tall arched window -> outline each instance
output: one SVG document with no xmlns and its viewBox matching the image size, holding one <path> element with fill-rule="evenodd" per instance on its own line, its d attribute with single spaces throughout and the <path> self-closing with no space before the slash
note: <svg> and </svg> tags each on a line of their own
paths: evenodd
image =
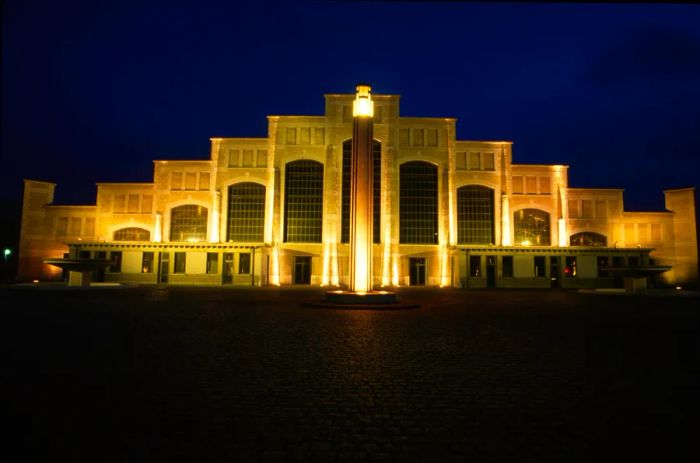
<svg viewBox="0 0 700 463">
<path fill-rule="evenodd" d="M 544 211 L 537 209 L 522 209 L 514 212 L 514 241 L 516 245 L 548 246 L 551 244 L 550 237 L 550 214 Z"/>
<path fill-rule="evenodd" d="M 458 244 L 494 244 L 494 190 L 487 187 L 475 185 L 470 185 L 457 188 Z"/>
<path fill-rule="evenodd" d="M 227 240 L 237 242 L 264 242 L 265 201 L 266 191 L 265 186 L 251 182 L 245 182 L 229 186 L 228 191 L 228 209 L 227 232 Z"/>
<path fill-rule="evenodd" d="M 114 231 L 114 241 L 150 241 L 150 231 L 142 228 L 134 227 L 128 227 Z"/>
<path fill-rule="evenodd" d="M 323 187 L 323 164 L 310 160 L 299 160 L 288 163 L 285 170 L 285 207 L 284 216 L 285 220 L 284 235 L 284 242 L 297 242 L 320 243 L 322 239 Z"/>
<path fill-rule="evenodd" d="M 437 166 L 423 161 L 412 161 L 400 165 L 399 217 L 400 243 L 411 244 L 437 244 L 438 240 L 438 183 Z"/>
<path fill-rule="evenodd" d="M 170 241 L 206 241 L 207 237 L 207 208 L 195 205 L 185 205 L 176 207 L 171 210 L 170 230 Z"/>
<path fill-rule="evenodd" d="M 350 182 L 351 178 L 350 173 L 352 149 L 352 141 L 348 140 L 343 143 L 342 185 L 341 214 L 341 243 L 349 243 L 350 227 Z M 380 243 L 381 229 L 381 206 L 380 202 L 381 182 L 381 142 L 374 139 L 372 144 L 373 172 L 373 243 Z"/>
<path fill-rule="evenodd" d="M 570 236 L 570 246 L 592 246 L 605 247 L 607 244 L 607 240 L 604 235 L 592 232 L 581 232 Z"/>
</svg>

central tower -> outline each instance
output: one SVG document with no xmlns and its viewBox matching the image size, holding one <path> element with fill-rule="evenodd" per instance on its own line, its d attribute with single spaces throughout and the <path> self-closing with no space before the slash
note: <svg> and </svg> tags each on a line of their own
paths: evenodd
<svg viewBox="0 0 700 463">
<path fill-rule="evenodd" d="M 373 168 L 372 151 L 374 104 L 371 98 L 371 87 L 366 84 L 358 84 L 356 88 L 356 97 L 353 103 L 353 130 L 350 175 L 350 252 L 349 291 L 362 293 L 371 291 L 373 283 L 372 270 L 373 265 L 372 255 L 373 235 L 372 231 L 373 221 Z"/>
</svg>

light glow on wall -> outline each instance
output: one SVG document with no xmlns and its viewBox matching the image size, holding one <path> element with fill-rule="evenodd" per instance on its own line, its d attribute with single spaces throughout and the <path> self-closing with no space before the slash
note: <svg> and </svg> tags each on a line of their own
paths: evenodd
<svg viewBox="0 0 700 463">
<path fill-rule="evenodd" d="M 440 254 L 441 258 L 441 268 L 440 287 L 449 286 L 450 282 L 449 271 L 449 251 L 447 245 L 442 245 Z"/>
<path fill-rule="evenodd" d="M 279 253 L 279 249 L 277 245 L 274 245 L 272 248 L 271 264 L 270 283 L 276 286 L 280 286 L 280 270 Z"/>
<path fill-rule="evenodd" d="M 566 221 L 563 217 L 558 220 L 558 247 L 564 247 L 568 246 L 567 233 Z"/>
<path fill-rule="evenodd" d="M 501 217 L 502 226 L 501 235 L 501 242 L 503 246 L 512 246 L 511 231 L 510 212 L 509 203 L 509 199 L 507 194 L 502 194 Z"/>
<path fill-rule="evenodd" d="M 213 243 L 219 242 L 220 214 L 220 193 L 216 192 L 214 196 L 214 204 L 212 209 L 210 231 L 210 236 L 209 241 Z"/>
<path fill-rule="evenodd" d="M 158 212 L 155 215 L 155 224 L 153 238 L 153 242 L 158 242 L 158 243 L 162 242 L 162 224 L 163 222 L 162 217 L 162 213 Z"/>
<path fill-rule="evenodd" d="M 399 286 L 399 257 L 398 253 L 393 253 L 392 258 L 392 285 L 395 286 Z"/>
</svg>

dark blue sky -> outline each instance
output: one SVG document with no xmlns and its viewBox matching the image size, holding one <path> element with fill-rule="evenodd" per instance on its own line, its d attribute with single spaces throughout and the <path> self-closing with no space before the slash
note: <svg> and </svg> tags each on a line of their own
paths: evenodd
<svg viewBox="0 0 700 463">
<path fill-rule="evenodd" d="M 0 196 L 4 204 L 20 203 L 23 177 L 56 182 L 58 203 L 93 203 L 96 181 L 151 181 L 153 159 L 207 159 L 210 136 L 266 136 L 267 114 L 323 114 L 323 93 L 353 93 L 356 82 L 368 81 L 376 93 L 400 94 L 403 116 L 457 117 L 458 139 L 512 139 L 516 163 L 557 163 L 570 165 L 570 186 L 624 187 L 627 210 L 663 209 L 662 188 L 699 186 L 700 128 L 700 7 L 694 5 L 536 3 L 259 1 L 255 2 L 167 1 L 70 1 L 4 0 L 2 36 L 2 173 Z"/>
</svg>

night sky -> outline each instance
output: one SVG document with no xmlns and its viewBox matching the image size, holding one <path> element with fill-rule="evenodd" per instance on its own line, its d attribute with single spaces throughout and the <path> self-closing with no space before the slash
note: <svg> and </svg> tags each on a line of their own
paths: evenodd
<svg viewBox="0 0 700 463">
<path fill-rule="evenodd" d="M 209 137 L 266 137 L 268 115 L 322 115 L 325 93 L 353 93 L 356 82 L 370 82 L 375 93 L 400 94 L 402 116 L 456 117 L 458 140 L 512 140 L 515 163 L 553 163 L 570 165 L 570 187 L 624 187 L 626 210 L 663 210 L 662 188 L 699 186 L 700 128 L 700 7 L 689 4 L 540 3 L 260 1 L 254 2 L 166 1 L 67 1 L 4 0 L 2 22 L 2 178 L 0 184 L 1 204 L 20 207 L 23 177 L 57 182 L 56 203 L 93 204 L 97 182 L 151 182 L 154 159 L 209 159 Z"/>
</svg>

